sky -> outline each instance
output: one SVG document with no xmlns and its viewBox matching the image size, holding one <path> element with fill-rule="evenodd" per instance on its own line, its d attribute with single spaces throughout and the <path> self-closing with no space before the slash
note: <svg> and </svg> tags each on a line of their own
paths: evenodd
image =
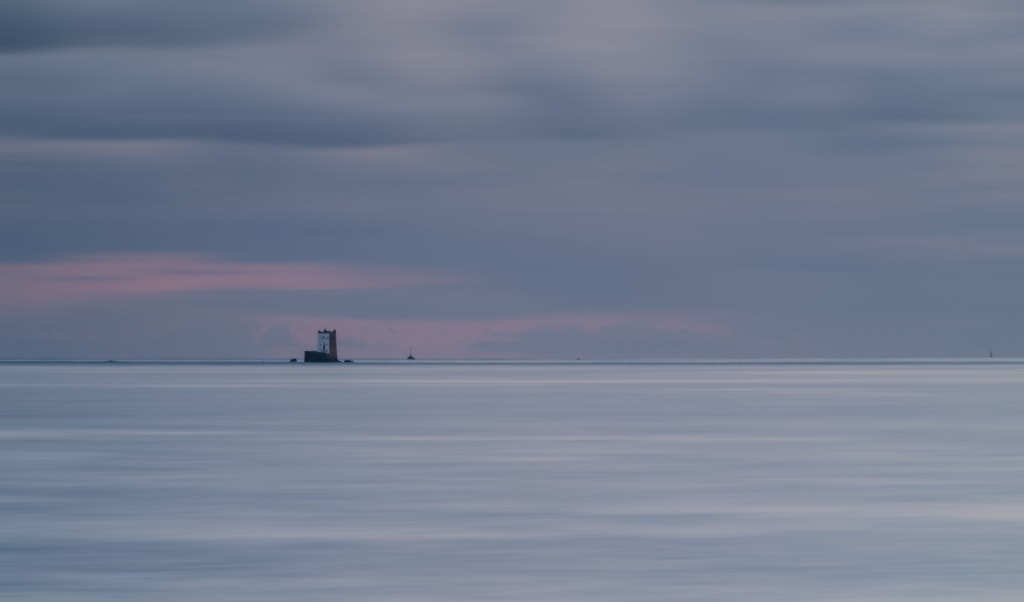
<svg viewBox="0 0 1024 602">
<path fill-rule="evenodd" d="M 0 8 L 0 359 L 282 359 L 313 349 L 320 328 L 338 329 L 340 355 L 351 358 L 458 358 L 501 359 L 958 357 L 1023 356 L 1024 164 L 1024 4 L 1009 0 L 820 0 L 521 0 L 513 2 L 454 0 L 177 0 L 5 0 Z"/>
</svg>

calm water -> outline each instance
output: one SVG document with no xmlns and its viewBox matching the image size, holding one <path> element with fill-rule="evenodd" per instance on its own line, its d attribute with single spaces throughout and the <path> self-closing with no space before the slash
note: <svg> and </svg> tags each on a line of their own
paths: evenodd
<svg viewBox="0 0 1024 602">
<path fill-rule="evenodd" d="M 782 365 L 586 364 L 410 365 L 0 365 L 0 597 L 13 600 L 380 601 L 573 601 L 1020 600 L 1024 589 L 1024 364 Z"/>
</svg>

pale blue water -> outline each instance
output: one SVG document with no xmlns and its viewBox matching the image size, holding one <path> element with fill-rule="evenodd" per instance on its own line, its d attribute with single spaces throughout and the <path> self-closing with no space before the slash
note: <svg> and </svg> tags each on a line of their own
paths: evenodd
<svg viewBox="0 0 1024 602">
<path fill-rule="evenodd" d="M 410 364 L 292 365 L 0 364 L 0 598 L 23 601 L 193 600 L 198 601 L 571 601 L 1020 600 L 1024 584 L 1024 364 L 825 364 L 821 365 L 567 364 Z"/>
</svg>

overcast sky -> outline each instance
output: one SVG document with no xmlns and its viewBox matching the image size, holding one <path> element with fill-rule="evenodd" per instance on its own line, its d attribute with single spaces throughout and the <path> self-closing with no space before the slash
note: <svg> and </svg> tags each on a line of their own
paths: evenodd
<svg viewBox="0 0 1024 602">
<path fill-rule="evenodd" d="M 1014 0 L 860 0 L 856 2 L 760 0 L 605 1 L 333 0 L 5 0 L 0 7 L 0 358 L 288 358 L 314 347 L 317 328 L 337 328 L 345 358 L 400 358 L 411 348 L 420 358 L 564 358 L 955 357 L 1024 356 L 1024 76 L 1024 4 Z"/>
</svg>

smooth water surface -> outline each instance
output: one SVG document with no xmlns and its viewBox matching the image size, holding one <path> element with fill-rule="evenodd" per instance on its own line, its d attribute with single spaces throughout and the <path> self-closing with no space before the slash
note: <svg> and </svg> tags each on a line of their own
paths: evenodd
<svg viewBox="0 0 1024 602">
<path fill-rule="evenodd" d="M 0 598 L 25 601 L 167 600 L 548 601 L 1018 600 L 1024 591 L 1024 365 L 943 364 L 408 364 L 333 365 L 0 364 Z"/>
</svg>

